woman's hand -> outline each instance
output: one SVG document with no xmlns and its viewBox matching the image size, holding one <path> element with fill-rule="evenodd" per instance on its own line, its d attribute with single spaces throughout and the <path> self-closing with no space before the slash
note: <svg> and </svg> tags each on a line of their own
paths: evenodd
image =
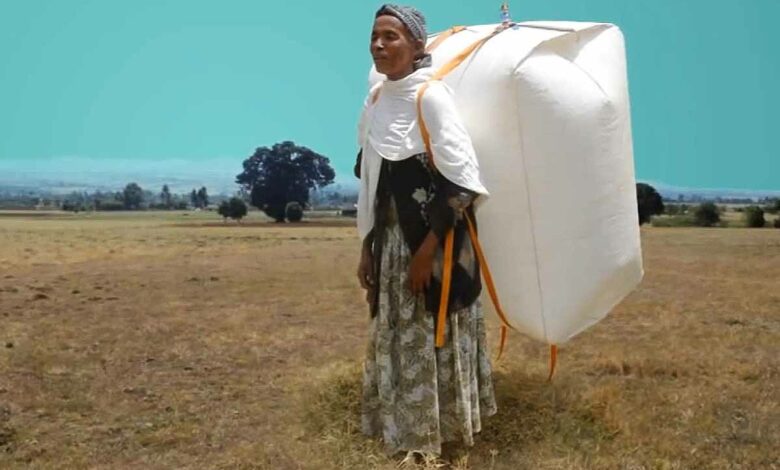
<svg viewBox="0 0 780 470">
<path fill-rule="evenodd" d="M 371 295 L 375 286 L 375 281 L 373 271 L 373 257 L 370 249 L 364 246 L 361 252 L 361 256 L 357 271 L 357 275 L 362 288 L 367 290 L 366 300 L 370 303 L 373 296 Z"/>
<path fill-rule="evenodd" d="M 434 233 L 431 231 L 413 256 L 410 264 L 409 281 L 409 287 L 413 294 L 417 295 L 429 287 L 432 274 L 433 262 L 438 241 Z"/>
</svg>

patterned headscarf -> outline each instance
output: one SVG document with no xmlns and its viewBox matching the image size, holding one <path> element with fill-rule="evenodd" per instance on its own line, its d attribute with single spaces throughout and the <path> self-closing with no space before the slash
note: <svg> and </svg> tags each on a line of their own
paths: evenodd
<svg viewBox="0 0 780 470">
<path fill-rule="evenodd" d="M 425 43 L 427 39 L 426 22 L 425 18 L 421 12 L 410 6 L 401 6 L 393 4 L 383 4 L 376 13 L 375 18 L 385 15 L 389 15 L 398 19 L 408 30 L 414 39 L 421 40 Z M 426 53 L 423 56 L 416 59 L 414 64 L 414 68 L 426 67 L 431 65 L 431 59 L 430 54 Z"/>
</svg>

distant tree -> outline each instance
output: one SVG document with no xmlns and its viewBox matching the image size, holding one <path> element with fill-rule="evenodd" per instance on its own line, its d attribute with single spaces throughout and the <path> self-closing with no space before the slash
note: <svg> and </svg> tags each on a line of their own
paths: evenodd
<svg viewBox="0 0 780 470">
<path fill-rule="evenodd" d="M 636 187 L 639 218 L 639 224 L 641 225 L 650 221 L 652 215 L 660 214 L 664 212 L 664 206 L 660 194 L 651 186 L 645 183 L 637 183 Z"/>
<path fill-rule="evenodd" d="M 305 147 L 296 145 L 288 140 L 269 147 L 257 148 L 253 155 L 243 161 L 243 172 L 236 176 L 236 182 L 249 192 L 252 205 L 263 211 L 278 222 L 284 222 L 287 204 L 293 201 L 304 207 L 309 201 L 309 190 L 325 187 L 333 182 L 335 173 L 329 163 L 329 159 Z"/>
<path fill-rule="evenodd" d="M 151 205 L 158 197 L 159 196 L 152 191 L 144 189 L 143 191 L 142 189 L 142 196 L 144 203 L 144 205 Z"/>
<path fill-rule="evenodd" d="M 303 214 L 303 209 L 299 203 L 295 201 L 287 203 L 285 210 L 285 214 L 287 219 L 291 222 L 297 222 L 302 220 Z"/>
<path fill-rule="evenodd" d="M 221 216 L 223 217 L 223 222 L 226 222 L 227 220 L 230 216 L 230 206 L 229 201 L 225 200 L 223 200 L 219 205 L 217 209 L 217 213 Z"/>
<path fill-rule="evenodd" d="M 241 199 L 237 197 L 233 197 L 228 201 L 229 213 L 231 218 L 240 222 L 248 213 L 248 208 L 245 202 Z"/>
<path fill-rule="evenodd" d="M 217 212 L 223 217 L 225 221 L 229 218 L 236 220 L 240 223 L 241 219 L 247 215 L 248 209 L 246 203 L 241 198 L 233 197 L 231 199 L 222 201 L 218 207 Z"/>
<path fill-rule="evenodd" d="M 206 187 L 202 187 L 197 191 L 196 195 L 199 203 L 198 207 L 205 208 L 209 205 L 209 201 Z"/>
<path fill-rule="evenodd" d="M 711 202 L 704 202 L 698 206 L 694 212 L 694 222 L 697 226 L 710 227 L 720 222 L 720 215 L 717 206 Z"/>
<path fill-rule="evenodd" d="M 100 206 L 102 202 L 107 201 L 112 199 L 112 193 L 106 193 L 99 191 L 97 191 L 91 195 L 91 206 L 96 210 L 100 210 Z"/>
<path fill-rule="evenodd" d="M 64 200 L 61 206 L 61 210 L 66 211 L 74 212 L 77 213 L 82 209 L 79 203 L 73 202 L 68 200 Z"/>
<path fill-rule="evenodd" d="M 779 198 L 771 200 L 767 200 L 764 208 L 765 212 L 773 214 L 780 213 L 780 198 Z"/>
<path fill-rule="evenodd" d="M 95 209 L 102 211 L 122 211 L 125 207 L 123 203 L 118 201 L 109 200 L 105 200 L 100 202 L 98 207 Z"/>
<path fill-rule="evenodd" d="M 675 215 L 679 214 L 679 205 L 675 204 L 666 204 L 664 208 L 664 212 L 669 215 Z"/>
<path fill-rule="evenodd" d="M 160 196 L 161 204 L 167 209 L 171 209 L 173 205 L 173 200 L 172 195 L 167 184 L 165 184 L 162 189 Z"/>
<path fill-rule="evenodd" d="M 240 187 L 236 192 L 235 190 L 234 196 L 239 198 L 244 201 L 246 201 L 250 198 L 250 194 L 245 187 Z"/>
<path fill-rule="evenodd" d="M 760 228 L 765 226 L 766 222 L 763 209 L 757 206 L 747 206 L 744 211 L 745 222 L 747 227 L 754 228 Z"/>
<path fill-rule="evenodd" d="M 204 186 L 199 189 L 192 189 L 190 196 L 190 202 L 193 207 L 198 208 L 205 208 L 209 205 L 209 200 L 207 190 Z"/>
<path fill-rule="evenodd" d="M 43 207 L 55 206 L 60 208 L 62 210 L 76 212 L 90 210 L 93 206 L 93 202 L 88 192 L 73 191 L 61 198 L 57 197 L 53 199 L 45 198 L 40 198 L 38 206 Z"/>
<path fill-rule="evenodd" d="M 773 223 L 774 228 L 780 228 L 780 217 L 776 217 Z"/>
<path fill-rule="evenodd" d="M 122 193 L 122 201 L 126 210 L 139 210 L 143 201 L 143 191 L 141 187 L 137 184 L 133 182 L 126 185 Z"/>
</svg>

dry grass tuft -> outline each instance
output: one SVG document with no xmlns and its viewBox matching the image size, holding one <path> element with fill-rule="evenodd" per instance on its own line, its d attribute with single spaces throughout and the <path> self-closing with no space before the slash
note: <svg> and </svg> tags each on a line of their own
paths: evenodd
<svg viewBox="0 0 780 470">
<path fill-rule="evenodd" d="M 360 428 L 361 398 L 362 377 L 360 365 L 356 363 L 338 363 L 323 370 L 303 395 L 304 409 L 304 423 L 309 437 L 319 442 L 324 448 L 323 456 L 333 468 L 379 468 L 392 466 L 392 460 L 385 456 L 378 441 L 364 438 Z"/>
</svg>

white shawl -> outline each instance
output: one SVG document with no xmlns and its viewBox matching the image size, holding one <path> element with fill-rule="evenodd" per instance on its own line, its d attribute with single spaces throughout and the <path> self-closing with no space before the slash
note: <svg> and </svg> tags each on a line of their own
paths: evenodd
<svg viewBox="0 0 780 470">
<path fill-rule="evenodd" d="M 419 127 L 416 105 L 417 92 L 422 85 L 429 80 L 433 72 L 429 66 L 417 70 L 403 79 L 392 81 L 386 80 L 373 87 L 365 101 L 358 128 L 358 144 L 362 151 L 362 159 L 360 171 L 361 186 L 358 200 L 357 223 L 361 240 L 367 236 L 374 224 L 374 201 L 382 158 L 396 162 L 426 151 Z M 471 140 L 458 112 L 450 88 L 441 81 L 433 81 L 423 96 L 422 113 L 430 135 L 435 168 L 446 178 L 459 186 L 472 190 L 483 197 L 490 195 L 481 182 L 478 164 Z M 378 90 L 380 95 L 374 104 L 373 97 Z"/>
</svg>

